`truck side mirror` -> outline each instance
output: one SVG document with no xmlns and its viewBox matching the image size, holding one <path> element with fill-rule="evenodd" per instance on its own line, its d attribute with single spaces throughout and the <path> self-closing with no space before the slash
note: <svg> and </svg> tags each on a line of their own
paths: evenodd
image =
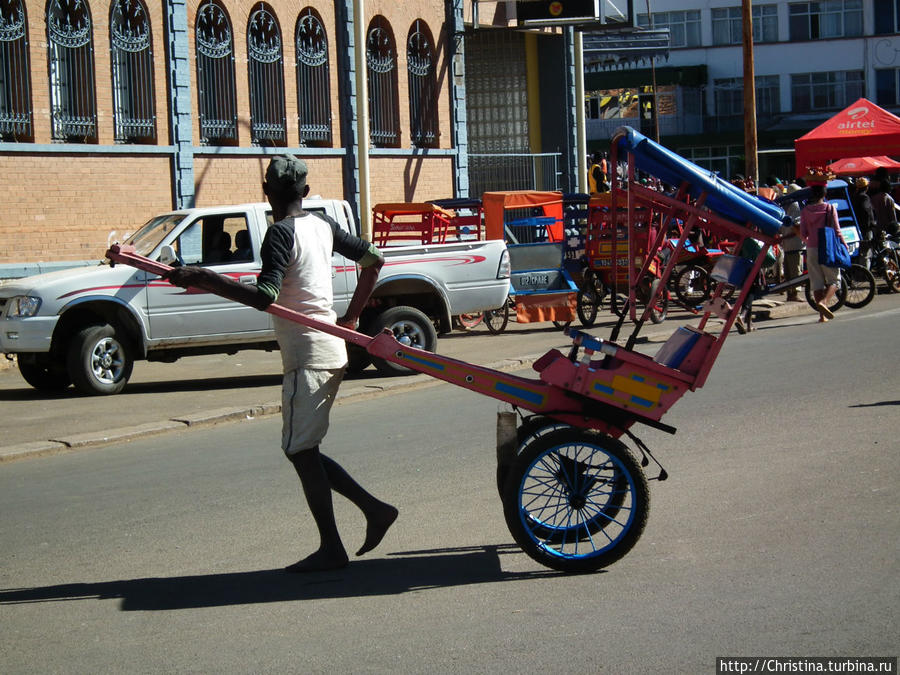
<svg viewBox="0 0 900 675">
<path fill-rule="evenodd" d="M 171 245 L 164 245 L 161 250 L 158 261 L 164 264 L 175 267 L 182 265 L 174 249 Z"/>
</svg>

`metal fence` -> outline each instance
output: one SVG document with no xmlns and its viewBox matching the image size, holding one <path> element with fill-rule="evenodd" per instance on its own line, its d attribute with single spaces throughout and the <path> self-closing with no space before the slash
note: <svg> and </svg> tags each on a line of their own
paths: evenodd
<svg viewBox="0 0 900 675">
<path fill-rule="evenodd" d="M 469 154 L 469 190 L 471 196 L 476 197 L 487 191 L 536 190 L 554 191 L 559 189 L 559 165 L 561 153 L 522 154 L 511 153 L 509 154 Z"/>
</svg>

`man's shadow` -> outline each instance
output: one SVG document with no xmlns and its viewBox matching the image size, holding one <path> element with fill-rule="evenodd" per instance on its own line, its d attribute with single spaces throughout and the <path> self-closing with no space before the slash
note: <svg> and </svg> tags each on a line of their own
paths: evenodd
<svg viewBox="0 0 900 675">
<path fill-rule="evenodd" d="M 203 575 L 130 579 L 91 583 L 75 583 L 33 588 L 0 589 L 0 605 L 96 599 L 121 599 L 121 611 L 158 611 L 277 602 L 403 594 L 411 591 L 486 583 L 535 579 L 557 576 L 562 573 L 549 570 L 516 573 L 502 571 L 500 563 L 500 555 L 522 552 L 514 544 L 507 544 L 396 553 L 384 559 L 354 561 L 343 570 L 294 575 L 278 569 Z"/>
</svg>

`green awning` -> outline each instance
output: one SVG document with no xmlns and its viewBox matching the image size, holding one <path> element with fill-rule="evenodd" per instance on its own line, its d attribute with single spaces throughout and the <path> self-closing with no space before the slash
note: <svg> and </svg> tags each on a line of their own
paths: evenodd
<svg viewBox="0 0 900 675">
<path fill-rule="evenodd" d="M 585 73 L 585 91 L 592 91 L 612 89 L 635 88 L 652 85 L 651 68 L 642 68 L 590 73 Z M 702 65 L 679 67 L 656 67 L 656 81 L 658 86 L 669 85 L 676 85 L 692 87 L 701 86 L 707 84 L 707 65 Z"/>
</svg>

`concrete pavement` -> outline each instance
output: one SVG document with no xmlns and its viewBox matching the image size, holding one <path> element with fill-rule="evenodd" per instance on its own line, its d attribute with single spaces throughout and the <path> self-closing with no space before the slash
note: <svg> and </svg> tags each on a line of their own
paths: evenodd
<svg viewBox="0 0 900 675">
<path fill-rule="evenodd" d="M 0 436 L 7 440 L 0 448 L 0 462 L 71 451 L 197 427 L 280 414 L 280 358 L 277 353 L 241 352 L 234 356 L 191 357 L 172 364 L 139 362 L 125 393 L 110 397 L 82 397 L 71 391 L 50 397 L 32 390 L 13 367 L 0 371 L 0 397 L 8 411 L 0 422 Z M 457 331 L 439 341 L 439 353 L 502 371 L 527 369 L 534 360 L 552 348 L 564 349 L 570 344 L 567 338 L 549 323 L 521 324 L 511 320 L 506 332 L 498 336 L 490 335 L 482 325 L 465 333 Z M 384 378 L 370 368 L 361 375 L 348 375 L 339 393 L 338 405 L 408 389 L 436 386 L 442 382 L 422 375 Z M 765 300 L 754 303 L 756 322 L 814 312 L 807 304 Z M 673 312 L 670 319 L 659 325 L 646 325 L 641 335 L 644 346 L 655 345 L 669 337 L 675 325 L 691 317 L 685 312 Z M 604 338 L 614 323 L 612 315 L 605 315 L 588 331 Z"/>
</svg>

